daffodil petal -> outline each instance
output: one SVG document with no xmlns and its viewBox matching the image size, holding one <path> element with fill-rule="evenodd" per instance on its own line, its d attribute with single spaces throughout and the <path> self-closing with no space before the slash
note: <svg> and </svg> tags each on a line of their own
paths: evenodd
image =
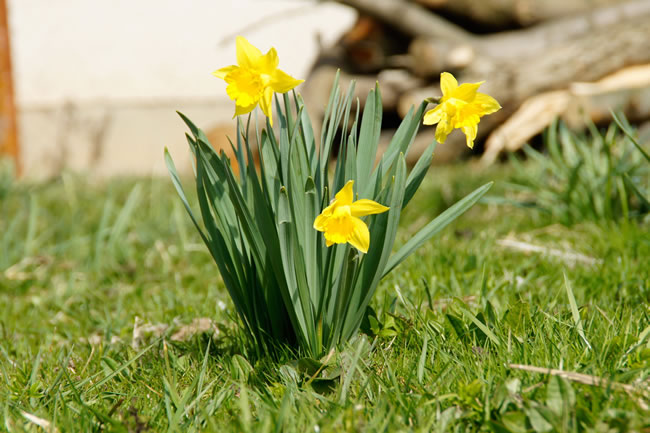
<svg viewBox="0 0 650 433">
<path fill-rule="evenodd" d="M 444 143 L 444 142 L 449 134 L 453 129 L 453 128 L 447 121 L 443 119 L 443 120 L 439 122 L 437 128 L 436 126 L 435 137 L 437 142 L 440 143 Z"/>
<path fill-rule="evenodd" d="M 458 87 L 458 83 L 454 76 L 447 72 L 441 73 L 440 86 L 444 97 L 449 94 Z"/>
<path fill-rule="evenodd" d="M 477 92 L 476 97 L 475 95 L 474 103 L 479 105 L 481 107 L 481 111 L 482 115 L 490 114 L 495 112 L 502 108 L 498 102 L 492 97 L 488 95 L 483 93 Z"/>
<path fill-rule="evenodd" d="M 471 124 L 473 125 L 464 126 L 461 128 L 463 132 L 466 136 L 466 143 L 469 148 L 472 149 L 474 145 L 474 141 L 477 135 L 477 131 L 478 127 L 477 124 Z"/>
<path fill-rule="evenodd" d="M 279 63 L 279 60 L 276 49 L 272 47 L 267 53 L 260 58 L 257 65 L 259 72 L 263 74 L 272 75 L 277 68 Z"/>
<path fill-rule="evenodd" d="M 370 239 L 370 235 L 369 230 L 367 226 L 361 219 L 353 217 L 351 220 L 353 227 L 352 231 L 349 236 L 348 242 L 354 247 L 363 253 L 367 253 L 369 247 Z"/>
<path fill-rule="evenodd" d="M 260 100 L 260 106 L 265 115 L 268 117 L 271 126 L 273 125 L 272 110 L 272 103 L 273 91 L 270 87 L 266 87 L 263 94 Z"/>
<path fill-rule="evenodd" d="M 273 73 L 270 85 L 276 93 L 285 93 L 291 90 L 303 82 L 304 80 L 295 79 L 281 70 L 277 68 Z"/>
<path fill-rule="evenodd" d="M 217 70 L 212 73 L 215 77 L 222 79 L 225 79 L 226 75 L 235 70 L 239 68 L 239 67 L 235 65 L 231 65 Z"/>
<path fill-rule="evenodd" d="M 423 119 L 423 124 L 428 125 L 432 125 L 438 123 L 442 118 L 446 114 L 442 108 L 442 104 L 439 104 L 434 108 L 426 112 Z"/>
<path fill-rule="evenodd" d="M 366 199 L 362 199 L 356 201 L 349 205 L 350 210 L 350 214 L 355 217 L 359 217 L 374 214 L 382 213 L 390 209 L 372 200 Z"/>
<path fill-rule="evenodd" d="M 451 93 L 451 97 L 461 100 L 468 103 L 471 103 L 477 95 L 477 91 L 479 87 L 483 82 L 477 83 L 464 83 L 459 86 Z"/>
<path fill-rule="evenodd" d="M 250 113 L 256 107 L 257 103 L 256 103 L 249 105 L 245 106 L 237 105 L 235 107 L 235 112 L 233 116 L 233 118 L 239 115 Z"/>
<path fill-rule="evenodd" d="M 327 224 L 327 222 L 331 215 L 331 211 L 328 216 L 324 210 L 320 215 L 317 216 L 314 222 L 313 227 L 315 229 L 322 232 L 326 230 Z"/>
<path fill-rule="evenodd" d="M 335 208 L 337 206 L 336 201 L 334 198 L 329 205 L 324 209 L 323 208 L 322 214 L 326 216 L 330 216 L 332 215 Z"/>
<path fill-rule="evenodd" d="M 326 238 L 326 246 L 329 247 L 335 243 Z"/>
<path fill-rule="evenodd" d="M 250 43 L 247 39 L 239 35 L 236 39 L 236 44 L 237 62 L 240 67 L 250 68 L 254 68 L 258 63 L 262 55 L 261 51 Z"/>
<path fill-rule="evenodd" d="M 477 108 L 473 105 L 467 104 L 467 106 L 454 118 L 454 122 L 452 122 L 452 128 L 460 128 L 475 125 L 479 123 L 481 114 L 479 113 Z"/>
<path fill-rule="evenodd" d="M 337 205 L 339 206 L 352 204 L 354 196 L 353 195 L 353 188 L 354 180 L 349 180 L 345 185 L 335 196 L 335 200 Z"/>
</svg>

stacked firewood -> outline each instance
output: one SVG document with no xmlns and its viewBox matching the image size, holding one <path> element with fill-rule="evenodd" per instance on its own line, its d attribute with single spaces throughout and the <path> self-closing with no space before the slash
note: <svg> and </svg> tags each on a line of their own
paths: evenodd
<svg viewBox="0 0 650 433">
<path fill-rule="evenodd" d="M 517 150 L 559 116 L 576 127 L 589 121 L 602 122 L 609 120 L 610 109 L 623 111 L 632 122 L 650 119 L 650 0 L 359 0 L 336 0 L 360 12 L 355 24 L 333 47 L 324 47 L 304 87 L 303 93 L 309 109 L 316 114 L 324 110 L 336 71 L 340 68 L 342 85 L 354 79 L 361 105 L 369 89 L 379 80 L 384 104 L 385 126 L 396 126 L 411 106 L 419 104 L 424 98 L 439 96 L 439 76 L 442 71 L 452 72 L 461 83 L 484 81 L 480 91 L 493 95 L 503 106 L 502 110 L 481 120 L 478 144 L 484 160 L 491 163 L 503 150 Z M 464 137 L 456 131 L 437 151 L 436 161 L 456 159 L 463 148 Z M 415 144 L 415 149 L 423 149 L 433 140 L 433 129 L 423 128 Z"/>
</svg>

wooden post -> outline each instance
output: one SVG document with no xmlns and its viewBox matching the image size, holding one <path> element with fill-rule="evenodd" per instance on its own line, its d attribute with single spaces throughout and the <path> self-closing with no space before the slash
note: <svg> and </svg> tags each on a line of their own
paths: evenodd
<svg viewBox="0 0 650 433">
<path fill-rule="evenodd" d="M 21 170 L 19 155 L 19 146 L 17 137 L 16 114 L 13 90 L 12 71 L 10 45 L 8 21 L 6 0 L 0 0 L 0 156 L 7 155 L 14 160 L 16 173 L 19 175 Z"/>
</svg>

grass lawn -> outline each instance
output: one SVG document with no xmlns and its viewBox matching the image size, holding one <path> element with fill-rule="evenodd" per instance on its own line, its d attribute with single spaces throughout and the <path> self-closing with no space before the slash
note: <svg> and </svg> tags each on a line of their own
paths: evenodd
<svg viewBox="0 0 650 433">
<path fill-rule="evenodd" d="M 50 184 L 4 183 L 0 195 L 0 430 L 67 432 L 98 431 L 250 431 L 254 432 L 431 431 L 650 431 L 650 233 L 647 222 L 579 223 L 569 228 L 555 223 L 531 209 L 481 203 L 473 208 L 382 281 L 371 304 L 376 314 L 356 340 L 320 365 L 287 353 L 275 359 L 255 359 L 249 355 L 216 267 L 192 225 L 168 179 L 120 179 L 98 184 L 70 174 Z M 503 165 L 484 172 L 468 164 L 447 168 L 433 168 L 404 215 L 397 244 L 405 242 L 416 229 L 479 185 L 495 179 L 490 196 L 502 196 L 509 168 Z M 521 251 L 541 246 L 547 252 Z"/>
</svg>

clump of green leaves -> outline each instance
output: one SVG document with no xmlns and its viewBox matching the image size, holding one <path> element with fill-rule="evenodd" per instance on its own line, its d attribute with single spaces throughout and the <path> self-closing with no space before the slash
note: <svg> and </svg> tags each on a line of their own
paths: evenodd
<svg viewBox="0 0 650 433">
<path fill-rule="evenodd" d="M 181 116 L 192 132 L 186 136 L 196 160 L 196 188 L 204 229 L 189 205 L 169 153 L 166 159 L 173 181 L 184 204 L 218 266 L 231 298 L 256 351 L 269 352 L 278 343 L 289 345 L 307 356 L 319 357 L 357 333 L 379 281 L 424 243 L 475 203 L 490 188 L 491 183 L 480 187 L 426 225 L 395 253 L 391 254 L 402 210 L 412 198 L 429 168 L 435 144 L 429 146 L 409 174 L 405 160 L 422 119 L 427 103 L 409 111 L 384 154 L 377 155 L 382 117 L 382 106 L 379 88 L 370 91 L 361 118 L 359 107 L 353 113 L 354 85 L 343 95 L 336 80 L 331 94 L 318 147 L 310 120 L 300 96 L 285 94 L 282 102 L 275 100 L 279 120 L 273 128 L 267 120 L 265 129 L 251 128 L 251 120 L 245 128 L 241 123 L 234 148 L 241 174 L 235 176 L 228 158 L 215 152 L 204 133 L 185 117 Z M 313 228 L 314 221 L 338 191 L 350 180 L 354 181 L 357 199 L 369 199 L 390 207 L 389 211 L 367 218 L 371 240 L 368 253 L 362 254 L 348 244 L 335 244 L 328 247 L 323 236 Z M 338 130 L 347 131 L 339 142 L 339 156 L 332 174 L 329 166 Z M 255 149 L 251 146 L 254 136 L 260 145 Z M 260 161 L 259 171 L 255 164 L 255 159 Z"/>
<path fill-rule="evenodd" d="M 650 161 L 647 153 L 635 138 L 625 118 L 614 116 L 615 122 L 605 131 L 600 131 L 592 123 L 585 133 L 571 131 L 561 122 L 556 122 L 545 131 L 545 154 L 527 146 L 523 149 L 530 162 L 523 164 L 513 156 L 512 161 L 519 170 L 510 184 L 510 191 L 516 194 L 515 203 L 532 207 L 547 215 L 553 220 L 568 226 L 586 221 L 600 222 L 626 220 L 645 217 L 650 210 L 649 194 L 650 190 Z"/>
</svg>

